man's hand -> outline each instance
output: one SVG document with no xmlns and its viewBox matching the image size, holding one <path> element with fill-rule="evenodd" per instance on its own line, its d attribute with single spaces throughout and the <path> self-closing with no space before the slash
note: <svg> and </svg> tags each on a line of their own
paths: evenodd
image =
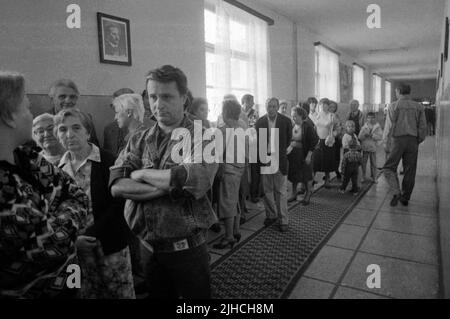
<svg viewBox="0 0 450 319">
<path fill-rule="evenodd" d="M 140 183 L 144 183 L 155 187 L 159 189 L 169 190 L 170 186 L 171 173 L 170 169 L 161 170 L 155 169 L 143 169 L 137 170 L 132 172 L 130 178 L 134 181 Z"/>
<path fill-rule="evenodd" d="M 136 170 L 132 172 L 130 178 L 135 181 L 138 182 L 143 183 L 147 183 L 144 180 L 144 170 Z"/>
</svg>

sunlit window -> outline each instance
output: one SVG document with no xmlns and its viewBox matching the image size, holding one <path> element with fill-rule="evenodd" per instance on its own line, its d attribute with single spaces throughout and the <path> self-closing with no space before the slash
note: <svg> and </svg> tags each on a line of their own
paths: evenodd
<svg viewBox="0 0 450 319">
<path fill-rule="evenodd" d="M 221 104 L 225 94 L 234 94 L 240 101 L 243 94 L 252 94 L 256 104 L 263 105 L 268 95 L 268 56 L 267 23 L 240 9 L 220 0 L 207 0 L 204 13 L 205 17 L 206 78 L 207 94 L 210 109 L 209 120 L 216 121 L 221 111 Z"/>
<path fill-rule="evenodd" d="M 388 104 L 392 102 L 391 99 L 391 93 L 392 95 L 391 86 L 391 82 L 387 81 L 385 81 L 385 103 Z"/>
<path fill-rule="evenodd" d="M 364 69 L 358 65 L 354 64 L 353 67 L 353 99 L 358 100 L 359 104 L 363 105 L 365 101 L 364 98 Z"/>
<path fill-rule="evenodd" d="M 376 74 L 373 74 L 372 78 L 373 90 L 373 104 L 378 105 L 380 105 L 382 100 L 381 81 L 382 80 L 380 76 Z"/>
<path fill-rule="evenodd" d="M 317 98 L 327 98 L 335 101 L 339 101 L 339 55 L 320 44 L 315 46 L 315 93 Z"/>
</svg>

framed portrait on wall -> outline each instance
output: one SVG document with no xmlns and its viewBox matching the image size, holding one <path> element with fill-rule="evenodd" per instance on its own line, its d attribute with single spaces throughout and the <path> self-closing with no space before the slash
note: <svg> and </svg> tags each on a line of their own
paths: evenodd
<svg viewBox="0 0 450 319">
<path fill-rule="evenodd" d="M 130 24 L 129 20 L 122 18 L 109 15 L 103 13 L 97 12 L 98 35 L 100 59 L 101 63 L 124 65 L 131 66 L 132 62 L 131 55 L 131 51 Z"/>
</svg>

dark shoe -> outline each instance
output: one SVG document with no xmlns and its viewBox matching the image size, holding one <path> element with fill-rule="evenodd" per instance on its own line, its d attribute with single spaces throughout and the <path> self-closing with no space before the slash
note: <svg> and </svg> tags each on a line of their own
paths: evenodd
<svg viewBox="0 0 450 319">
<path fill-rule="evenodd" d="M 288 230 L 288 225 L 279 225 L 279 231 L 282 232 L 287 232 Z"/>
<path fill-rule="evenodd" d="M 251 202 L 256 204 L 257 203 L 260 201 L 259 198 L 253 197 L 251 198 Z"/>
<path fill-rule="evenodd" d="M 214 223 L 216 224 L 213 224 L 210 228 L 213 232 L 218 233 L 220 233 L 221 229 L 221 227 L 219 223 Z"/>
<path fill-rule="evenodd" d="M 390 206 L 393 207 L 397 206 L 399 198 L 399 196 L 398 195 L 394 195 L 390 203 Z"/>
<path fill-rule="evenodd" d="M 301 188 L 297 193 L 298 195 L 302 195 L 306 193 L 306 190 L 303 188 Z"/>
<path fill-rule="evenodd" d="M 332 186 L 330 182 L 325 182 L 324 185 L 325 188 L 328 189 L 332 188 Z"/>
<path fill-rule="evenodd" d="M 214 245 L 213 246 L 214 249 L 220 249 L 233 248 L 234 244 L 235 244 L 235 240 L 229 240 L 225 238 L 223 238 L 220 242 Z"/>
<path fill-rule="evenodd" d="M 304 199 L 300 201 L 301 205 L 304 206 L 308 206 L 310 204 L 310 200 L 308 199 L 309 200 Z"/>
<path fill-rule="evenodd" d="M 234 235 L 234 236 L 236 243 L 239 243 L 241 239 L 241 234 L 239 233 L 235 234 Z"/>
<path fill-rule="evenodd" d="M 264 226 L 268 227 L 269 226 L 276 222 L 277 219 L 266 218 L 264 221 Z"/>
<path fill-rule="evenodd" d="M 288 198 L 288 203 L 289 203 L 293 202 L 297 200 L 297 195 L 293 195 Z"/>
<path fill-rule="evenodd" d="M 405 198 L 401 196 L 399 199 L 399 200 L 403 206 L 408 206 L 409 202 L 410 201 Z"/>
<path fill-rule="evenodd" d="M 240 220 L 240 225 L 244 224 L 246 221 L 247 221 L 245 216 L 243 215 L 241 215 Z"/>
</svg>

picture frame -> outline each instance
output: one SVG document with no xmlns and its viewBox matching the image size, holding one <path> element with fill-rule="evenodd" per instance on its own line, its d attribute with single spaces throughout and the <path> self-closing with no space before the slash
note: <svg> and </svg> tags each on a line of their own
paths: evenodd
<svg viewBox="0 0 450 319">
<path fill-rule="evenodd" d="M 100 58 L 100 63 L 104 63 L 111 64 L 132 66 L 131 48 L 130 21 L 127 19 L 106 14 L 105 13 L 97 12 L 98 37 Z"/>
</svg>

